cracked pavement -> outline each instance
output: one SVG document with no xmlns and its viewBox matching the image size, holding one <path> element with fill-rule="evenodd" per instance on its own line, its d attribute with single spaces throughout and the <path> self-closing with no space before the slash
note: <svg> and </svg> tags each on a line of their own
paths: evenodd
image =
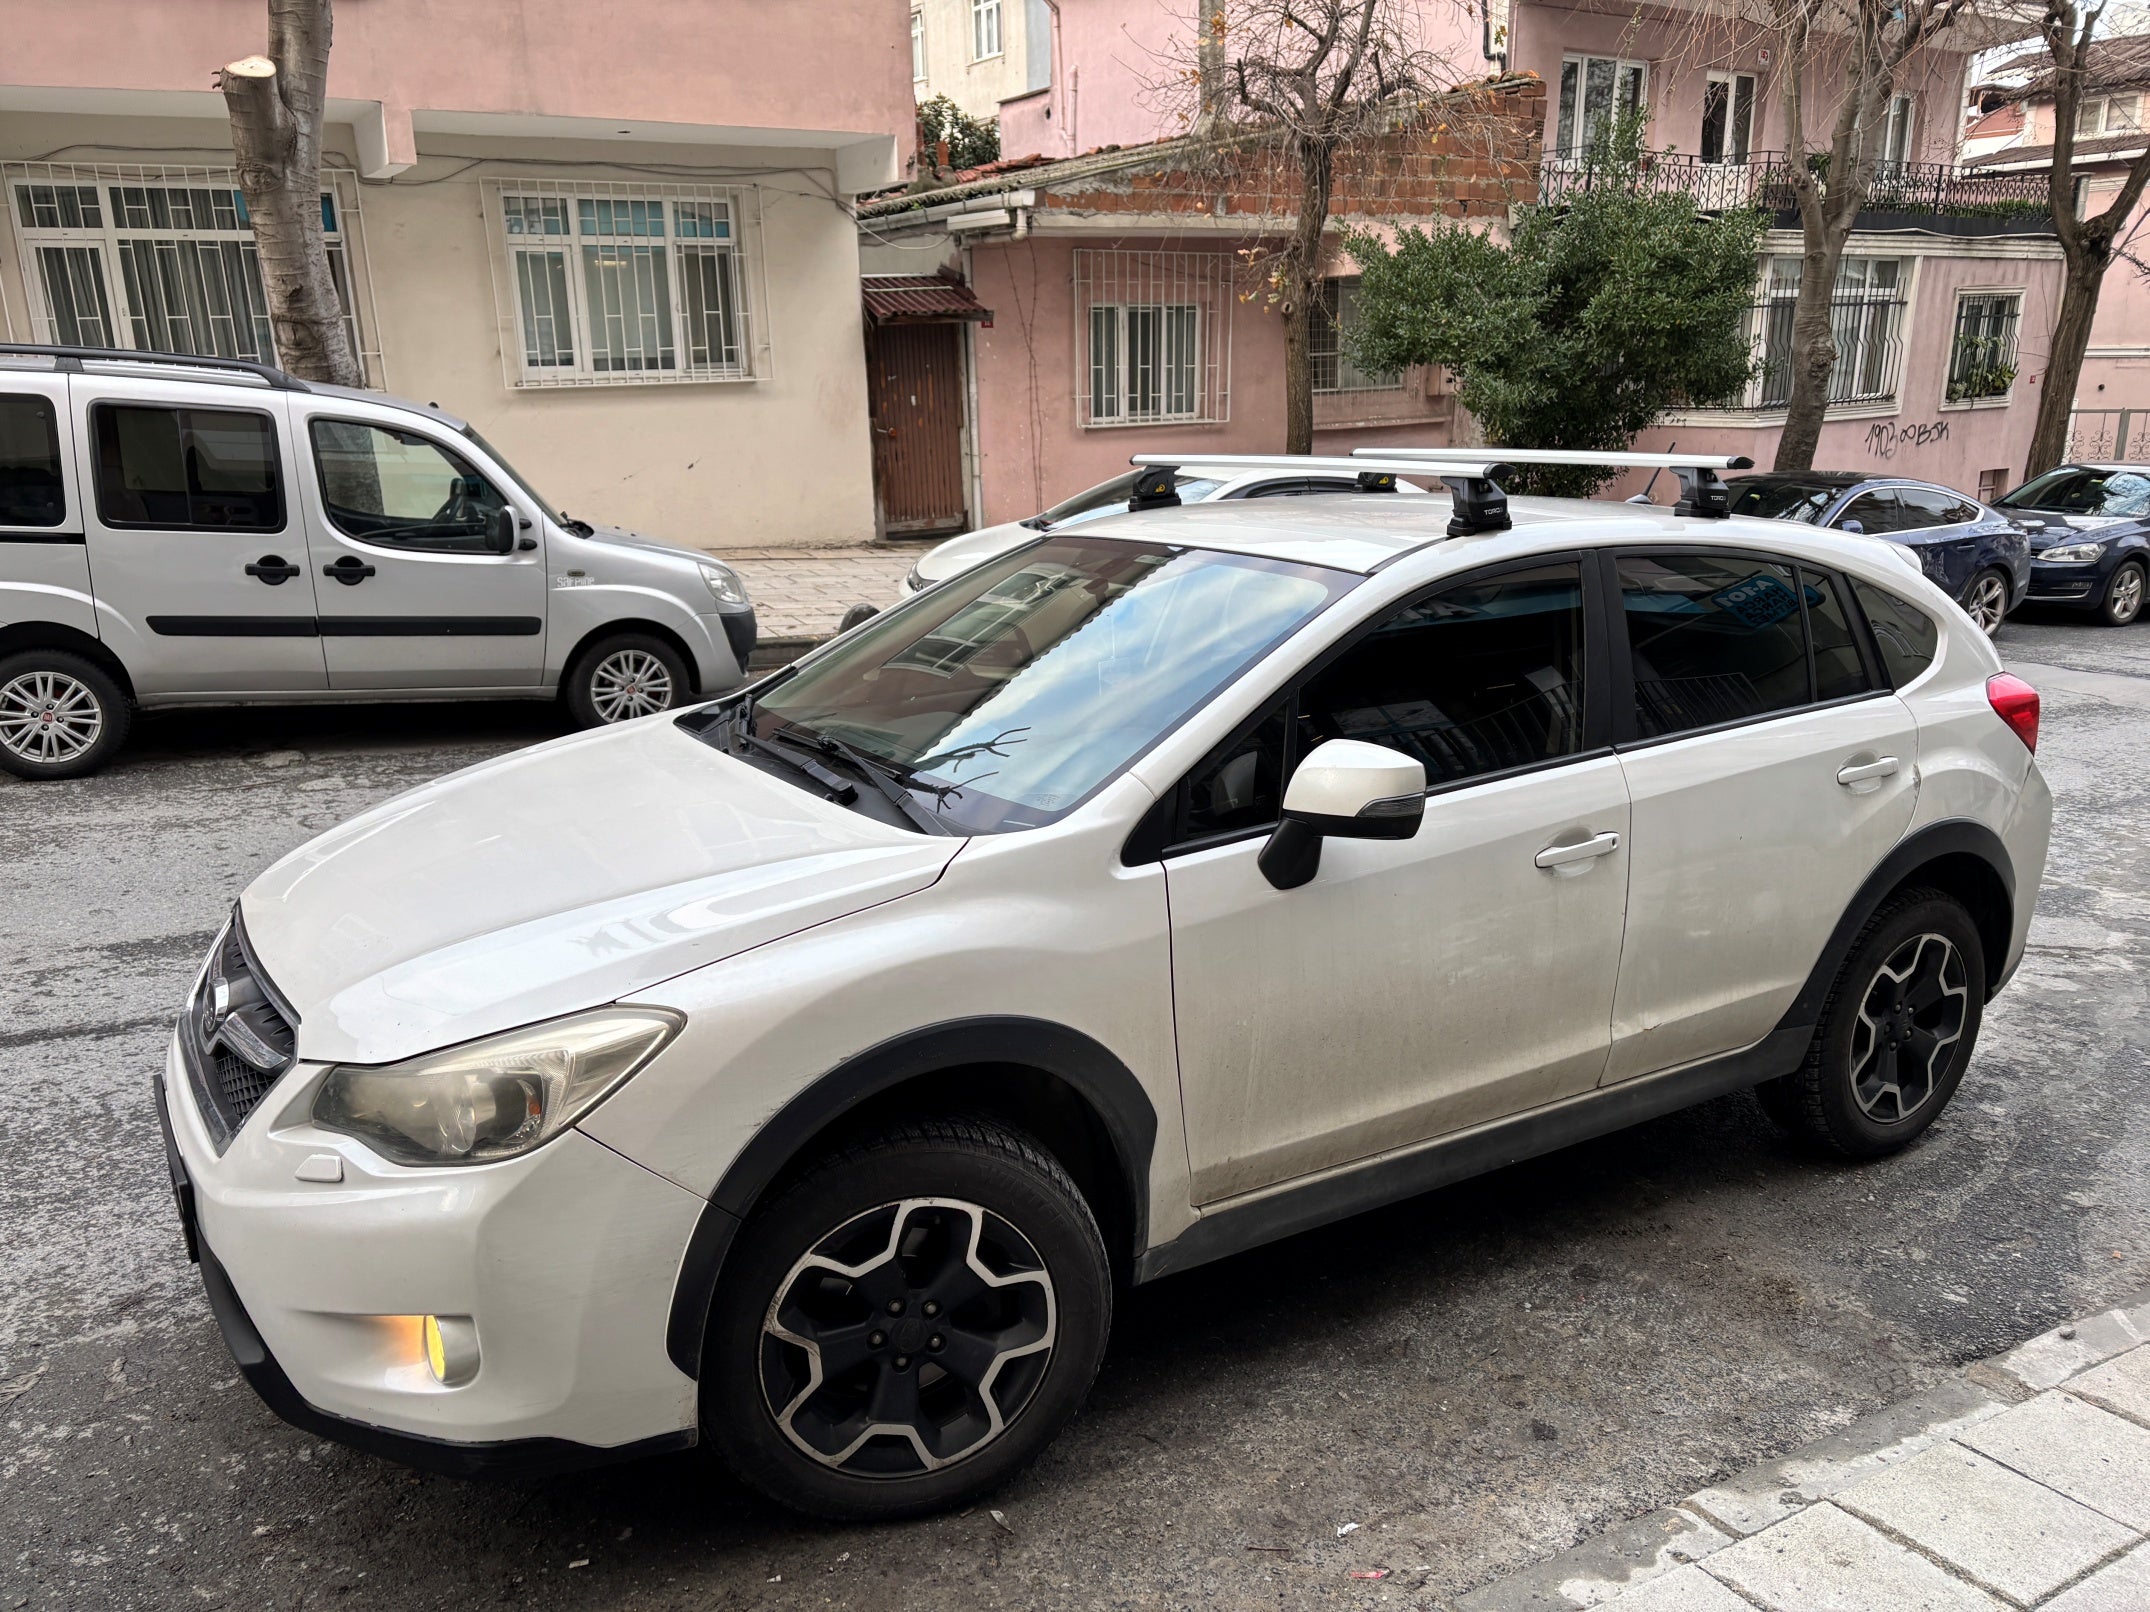
<svg viewBox="0 0 2150 1612">
<path fill-rule="evenodd" d="M 300 1434 L 270 1416 L 236 1375 L 179 1245 L 147 1084 L 192 971 L 234 893 L 280 852 L 392 792 L 555 732 L 546 708 L 490 706 L 196 713 L 145 718 L 131 752 L 99 778 L 35 787 L 0 778 L 0 965 L 9 981 L 0 1062 L 0 1609 L 60 1607 L 844 1607 L 1428 1607 L 1935 1383 L 1957 1366 L 2150 1286 L 2150 855 L 2150 633 L 2029 615 L 2004 629 L 2002 650 L 2046 695 L 2041 755 L 2059 802 L 2052 860 L 2026 965 L 1994 1006 L 1962 1093 L 1927 1139 L 1903 1156 L 1861 1168 L 1817 1163 L 1784 1145 L 1740 1095 L 1136 1291 L 1123 1301 L 1105 1371 L 1086 1412 L 1032 1471 L 973 1512 L 878 1530 L 803 1523 L 742 1491 L 696 1454 L 518 1486 L 421 1476 Z"/>
</svg>

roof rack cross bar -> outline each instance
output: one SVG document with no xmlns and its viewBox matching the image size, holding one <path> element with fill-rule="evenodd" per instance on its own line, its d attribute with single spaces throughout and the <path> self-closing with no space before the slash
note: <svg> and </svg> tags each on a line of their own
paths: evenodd
<svg viewBox="0 0 2150 1612">
<path fill-rule="evenodd" d="M 1754 468 L 1752 459 L 1744 455 L 1688 453 L 1673 450 L 1654 452 L 1472 447 L 1441 448 L 1381 447 L 1355 449 L 1352 456 L 1378 460 L 1429 462 L 1483 460 L 1496 457 L 1510 465 L 1583 466 L 1626 468 L 1741 470 Z"/>
<path fill-rule="evenodd" d="M 1171 455 L 1150 453 L 1133 455 L 1129 461 L 1141 469 L 1128 502 L 1130 512 L 1179 505 L 1175 476 L 1182 463 L 1244 471 L 1272 471 L 1285 475 L 1350 475 L 1360 492 L 1394 492 L 1399 475 L 1443 483 L 1452 495 L 1453 510 L 1446 534 L 1451 537 L 1504 530 L 1512 526 L 1500 481 L 1515 474 L 1510 463 L 1467 450 L 1458 458 L 1365 450 L 1348 457 L 1304 455 Z"/>
<path fill-rule="evenodd" d="M 129 349 L 42 344 L 0 343 L 0 356 L 51 357 L 63 370 L 78 371 L 83 360 L 135 364 L 229 370 L 254 375 L 274 389 L 298 392 L 310 391 L 306 383 L 271 365 L 241 359 Z"/>
</svg>

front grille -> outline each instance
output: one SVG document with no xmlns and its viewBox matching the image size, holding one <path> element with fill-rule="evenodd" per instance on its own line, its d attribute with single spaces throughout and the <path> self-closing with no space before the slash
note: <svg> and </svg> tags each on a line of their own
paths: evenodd
<svg viewBox="0 0 2150 1612">
<path fill-rule="evenodd" d="M 295 1015 L 280 998 L 249 950 L 236 907 L 178 1028 L 199 1107 L 220 1153 L 295 1059 Z"/>
</svg>

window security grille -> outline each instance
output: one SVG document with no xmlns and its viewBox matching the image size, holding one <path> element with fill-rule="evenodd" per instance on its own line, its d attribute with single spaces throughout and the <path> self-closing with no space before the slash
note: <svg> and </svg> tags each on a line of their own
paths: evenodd
<svg viewBox="0 0 2150 1612">
<path fill-rule="evenodd" d="M 1829 314 L 1838 357 L 1830 378 L 1830 405 L 1888 401 L 1895 396 L 1902 364 L 1902 320 L 1907 301 L 1907 266 L 1904 259 L 1849 257 L 1842 259 Z M 1754 311 L 1753 337 L 1761 367 L 1758 375 L 1732 407 L 1759 410 L 1782 409 L 1791 392 L 1792 328 L 1794 307 L 1803 268 L 1802 259 L 1788 256 L 1770 259 L 1763 297 Z"/>
<path fill-rule="evenodd" d="M 768 350 L 756 331 L 750 190 L 721 187 L 510 180 L 489 181 L 488 219 L 497 241 L 495 282 L 505 375 L 511 387 L 538 387 L 747 380 L 768 374 Z"/>
<path fill-rule="evenodd" d="M 1228 254 L 1076 250 L 1073 261 L 1080 420 L 1086 426 L 1221 422 L 1228 419 L 1233 260 Z"/>
<path fill-rule="evenodd" d="M 196 167 L 10 164 L 3 169 L 9 215 L 19 238 L 33 341 L 100 346 L 277 362 L 258 255 L 244 199 L 232 170 Z M 379 354 L 367 345 L 358 310 L 351 229 L 357 209 L 350 175 L 330 174 L 321 202 L 329 259 L 349 338 L 372 385 L 382 384 Z"/>
<path fill-rule="evenodd" d="M 2017 372 L 2016 341 L 2021 303 L 2021 293 L 1962 293 L 1958 300 L 1946 395 L 1951 402 L 2007 396 Z"/>
<path fill-rule="evenodd" d="M 1343 350 L 1342 335 L 1359 323 L 1360 278 L 1355 276 L 1324 279 L 1310 322 L 1310 365 L 1314 392 L 1331 393 L 1394 390 L 1400 386 L 1400 376 L 1382 376 L 1358 368 Z"/>
</svg>

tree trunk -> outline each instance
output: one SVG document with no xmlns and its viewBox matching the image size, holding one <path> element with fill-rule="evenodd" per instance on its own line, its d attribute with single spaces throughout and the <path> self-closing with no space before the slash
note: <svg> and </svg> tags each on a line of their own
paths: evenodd
<svg viewBox="0 0 2150 1612">
<path fill-rule="evenodd" d="M 2064 274 L 2063 294 L 2051 341 L 2034 428 L 2024 470 L 2025 481 L 2062 462 L 2068 452 L 2075 395 L 2109 257 L 2092 242 L 2085 242 L 2085 250 L 2071 257 Z"/>
<path fill-rule="evenodd" d="M 1811 470 L 1828 404 L 1831 378 L 1837 357 L 1831 317 L 1834 286 L 1843 240 L 1829 241 L 1826 230 L 1818 243 L 1810 232 L 1793 313 L 1790 362 L 1792 384 L 1787 404 L 1787 415 L 1772 468 L 1778 472 Z"/>
<path fill-rule="evenodd" d="M 1302 185 L 1299 211 L 1284 259 L 1281 309 L 1284 320 L 1285 354 L 1285 453 L 1312 454 L 1314 433 L 1311 357 L 1311 324 L 1313 304 L 1319 293 L 1325 252 L 1325 231 L 1333 185 L 1333 149 L 1317 138 L 1298 142 Z"/>
<path fill-rule="evenodd" d="M 332 32 L 331 0 L 269 0 L 270 55 L 244 58 L 225 67 L 219 81 L 227 105 L 240 184 L 256 242 L 277 359 L 287 371 L 304 379 L 354 386 L 364 384 L 329 264 L 322 213 L 320 168 L 325 87 Z"/>
</svg>

